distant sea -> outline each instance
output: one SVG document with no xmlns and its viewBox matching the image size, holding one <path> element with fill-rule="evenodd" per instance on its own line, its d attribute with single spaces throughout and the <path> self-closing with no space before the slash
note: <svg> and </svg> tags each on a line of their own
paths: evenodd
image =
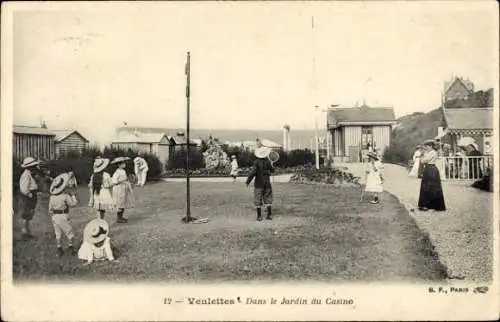
<svg viewBox="0 0 500 322">
<path fill-rule="evenodd" d="M 241 129 L 237 130 L 223 129 L 191 129 L 190 133 L 191 139 L 206 139 L 211 135 L 216 138 L 218 138 L 220 142 L 227 142 L 250 141 L 254 140 L 258 137 L 270 140 L 282 145 L 283 143 L 283 131 L 273 130 L 255 130 Z M 314 141 L 314 130 L 305 130 L 301 129 L 295 130 L 291 129 L 290 133 L 291 145 L 291 149 L 310 148 Z M 185 129 L 161 128 L 133 127 L 122 127 L 117 129 L 118 130 L 134 131 L 136 129 L 142 132 L 147 132 L 156 133 L 160 132 L 168 135 L 175 136 L 177 132 L 185 132 Z M 318 132 L 320 136 L 325 136 L 326 132 L 327 131 L 323 130 Z"/>
</svg>

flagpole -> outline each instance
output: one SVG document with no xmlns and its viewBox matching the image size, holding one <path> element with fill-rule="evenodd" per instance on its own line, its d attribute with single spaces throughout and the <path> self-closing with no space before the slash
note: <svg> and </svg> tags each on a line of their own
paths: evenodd
<svg viewBox="0 0 500 322">
<path fill-rule="evenodd" d="M 317 98 L 316 77 L 316 67 L 315 46 L 314 23 L 314 16 L 312 16 L 311 19 L 312 44 L 312 54 L 313 58 L 312 62 L 313 76 L 313 99 L 315 103 Z M 317 115 L 318 105 L 314 105 L 314 113 L 315 135 L 315 142 L 314 147 L 310 147 L 315 149 L 315 165 L 316 169 L 320 169 L 319 160 L 319 151 L 318 132 Z"/>
<path fill-rule="evenodd" d="M 190 169 L 189 165 L 190 159 L 190 102 L 190 52 L 187 52 L 187 61 L 185 66 L 186 82 L 186 94 L 187 116 L 187 120 L 186 129 L 187 139 L 186 166 L 185 170 L 186 172 L 186 217 L 184 218 L 184 222 L 188 223 L 192 221 L 190 205 Z"/>
</svg>

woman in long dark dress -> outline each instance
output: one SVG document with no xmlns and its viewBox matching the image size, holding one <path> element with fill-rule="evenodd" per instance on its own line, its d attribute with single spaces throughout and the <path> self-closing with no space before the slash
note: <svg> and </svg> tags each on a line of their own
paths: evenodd
<svg viewBox="0 0 500 322">
<path fill-rule="evenodd" d="M 467 155 L 468 157 L 472 157 L 474 158 L 469 158 L 469 178 L 474 179 L 481 179 L 483 176 L 481 166 L 481 161 L 480 156 L 481 158 L 482 154 L 479 150 L 477 144 L 469 144 L 468 149 Z"/>
<path fill-rule="evenodd" d="M 418 205 L 418 209 L 422 211 L 426 211 L 430 209 L 438 211 L 445 211 L 446 209 L 442 187 L 440 175 L 439 171 L 435 164 L 438 159 L 437 149 L 439 149 L 439 145 L 433 140 L 427 140 L 424 144 L 426 148 L 426 152 L 422 158 L 421 161 L 424 167 L 421 183 Z"/>
</svg>

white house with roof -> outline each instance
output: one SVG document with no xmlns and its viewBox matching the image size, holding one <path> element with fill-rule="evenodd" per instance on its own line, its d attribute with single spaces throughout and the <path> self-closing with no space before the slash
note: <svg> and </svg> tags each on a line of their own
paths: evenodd
<svg viewBox="0 0 500 322">
<path fill-rule="evenodd" d="M 114 148 L 127 150 L 130 149 L 134 151 L 153 154 L 158 157 L 163 164 L 167 164 L 170 154 L 171 142 L 171 138 L 164 133 L 145 133 L 138 132 L 134 133 L 125 133 L 116 137 L 110 145 Z"/>
<path fill-rule="evenodd" d="M 327 114 L 328 145 L 329 152 L 334 162 L 357 162 L 362 161 L 364 152 L 365 153 L 370 149 L 375 149 L 382 155 L 386 147 L 390 146 L 392 134 L 392 127 L 396 122 L 394 111 L 392 107 L 371 107 L 364 105 L 360 107 L 340 108 L 329 108 Z"/>
</svg>

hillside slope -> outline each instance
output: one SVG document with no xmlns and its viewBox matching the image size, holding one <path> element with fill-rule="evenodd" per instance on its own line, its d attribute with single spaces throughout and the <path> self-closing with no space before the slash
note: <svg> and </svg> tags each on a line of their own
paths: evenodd
<svg viewBox="0 0 500 322">
<path fill-rule="evenodd" d="M 391 145 L 388 149 L 385 157 L 386 161 L 401 163 L 407 163 L 412 157 L 416 145 L 421 144 L 424 140 L 434 138 L 438 133 L 438 127 L 443 125 L 443 116 L 441 111 L 439 108 L 426 113 L 419 112 L 404 116 L 398 119 L 396 125 L 393 130 L 393 136 Z"/>
</svg>

